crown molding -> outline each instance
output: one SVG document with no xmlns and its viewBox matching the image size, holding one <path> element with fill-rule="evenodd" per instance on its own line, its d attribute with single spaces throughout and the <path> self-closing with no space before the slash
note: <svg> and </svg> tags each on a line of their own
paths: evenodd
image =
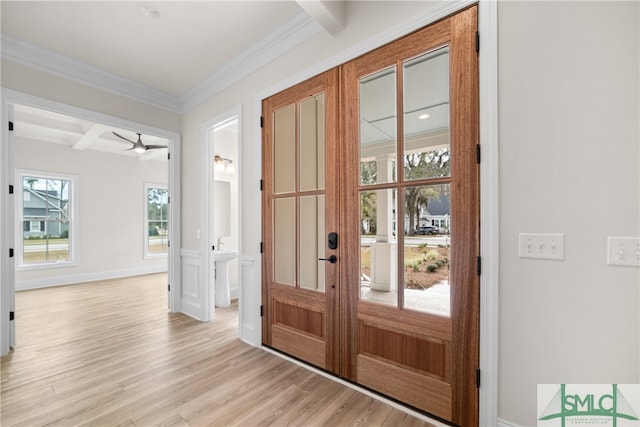
<svg viewBox="0 0 640 427">
<path fill-rule="evenodd" d="M 57 53 L 3 33 L 1 43 L 2 58 L 51 74 L 58 76 L 173 112 L 180 113 L 186 112 L 207 101 L 216 95 L 272 61 L 316 34 L 322 31 L 322 27 L 304 12 L 300 12 L 262 40 L 239 54 L 233 59 L 211 73 L 203 80 L 180 97 L 174 96 L 146 85 Z"/>
<path fill-rule="evenodd" d="M 51 74 L 56 75 L 83 84 L 87 85 L 173 112 L 182 113 L 182 107 L 178 98 L 174 96 L 146 85 L 107 71 L 73 59 L 3 33 L 1 41 L 2 58 Z"/>
<path fill-rule="evenodd" d="M 210 99 L 219 93 L 256 71 L 315 35 L 322 31 L 322 27 L 304 12 L 300 12 L 276 30 L 260 41 L 242 52 L 234 58 L 216 70 L 187 92 L 181 98 L 183 111 L 187 112 Z"/>
</svg>

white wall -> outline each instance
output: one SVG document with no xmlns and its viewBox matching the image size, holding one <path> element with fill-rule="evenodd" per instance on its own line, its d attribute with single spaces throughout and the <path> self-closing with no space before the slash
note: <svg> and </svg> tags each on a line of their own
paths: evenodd
<svg viewBox="0 0 640 427">
<path fill-rule="evenodd" d="M 118 277 L 167 270 L 167 257 L 143 260 L 145 226 L 144 221 L 144 183 L 167 184 L 168 172 L 168 162 L 155 160 L 141 161 L 132 157 L 105 153 L 89 150 L 73 150 L 66 146 L 16 137 L 14 141 L 14 168 L 77 175 L 78 195 L 78 246 L 77 251 L 78 265 L 60 268 L 16 271 L 16 290 L 53 284 L 66 284 L 111 277 Z"/>
<path fill-rule="evenodd" d="M 499 413 L 502 418 L 523 425 L 536 425 L 536 383 L 640 383 L 639 324 L 639 268 L 607 266 L 606 236 L 640 236 L 639 95 L 639 2 L 503 2 L 499 4 L 500 214 L 500 354 Z M 518 259 L 517 236 L 520 232 L 565 233 L 565 260 L 560 262 Z"/>
</svg>

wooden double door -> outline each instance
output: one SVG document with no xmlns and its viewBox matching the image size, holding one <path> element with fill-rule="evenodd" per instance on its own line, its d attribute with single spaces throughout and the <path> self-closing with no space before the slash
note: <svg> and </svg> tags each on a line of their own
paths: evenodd
<svg viewBox="0 0 640 427">
<path fill-rule="evenodd" d="M 452 423 L 467 426 L 478 424 L 479 256 L 478 59 L 476 49 L 477 7 L 473 7 L 263 100 L 263 344 L 287 353 L 340 377 L 362 385 Z"/>
</svg>

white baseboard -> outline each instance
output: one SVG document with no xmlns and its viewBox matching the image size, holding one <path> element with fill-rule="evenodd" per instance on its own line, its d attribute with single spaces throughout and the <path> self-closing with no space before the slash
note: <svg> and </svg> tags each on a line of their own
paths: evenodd
<svg viewBox="0 0 640 427">
<path fill-rule="evenodd" d="M 58 286 L 75 284 L 103 280 L 113 279 L 157 273 L 168 272 L 167 265 L 152 265 L 148 266 L 126 269 L 86 273 L 53 277 L 49 277 L 29 280 L 16 281 L 15 286 L 16 291 L 35 289 Z"/>
<path fill-rule="evenodd" d="M 517 424 L 510 422 L 500 418 L 498 418 L 498 421 L 497 426 L 500 427 L 522 427 Z"/>
</svg>

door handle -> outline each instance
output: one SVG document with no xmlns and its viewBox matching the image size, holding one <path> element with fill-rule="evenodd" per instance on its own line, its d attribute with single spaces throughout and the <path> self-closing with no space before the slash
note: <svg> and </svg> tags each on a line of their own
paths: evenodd
<svg viewBox="0 0 640 427">
<path fill-rule="evenodd" d="M 332 255 L 328 257 L 330 258 L 319 258 L 320 261 L 327 261 L 333 264 L 335 264 L 337 261 L 337 257 L 336 255 Z"/>
</svg>

